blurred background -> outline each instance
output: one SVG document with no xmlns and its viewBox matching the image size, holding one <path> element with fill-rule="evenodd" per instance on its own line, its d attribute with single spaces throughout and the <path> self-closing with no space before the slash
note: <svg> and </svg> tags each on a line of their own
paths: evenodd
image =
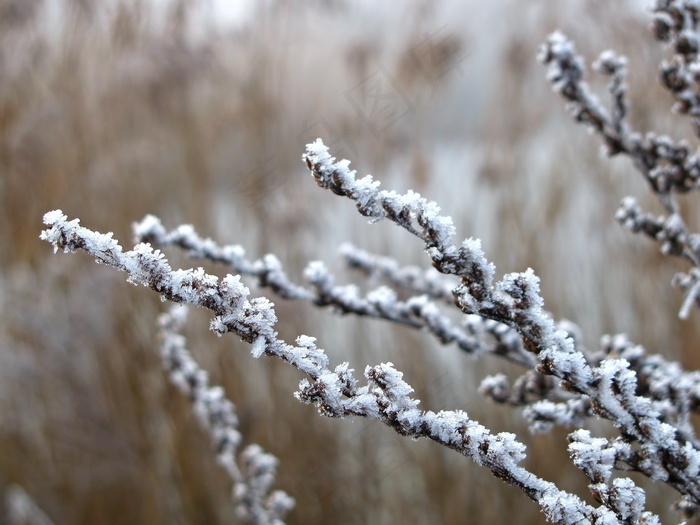
<svg viewBox="0 0 700 525">
<path fill-rule="evenodd" d="M 459 238 L 477 236 L 500 274 L 532 267 L 541 278 L 547 309 L 580 325 L 586 346 L 595 347 L 603 334 L 624 332 L 649 350 L 698 368 L 696 318 L 681 324 L 677 317 L 682 297 L 669 280 L 684 264 L 659 256 L 657 245 L 627 233 L 613 220 L 620 198 L 633 194 L 650 209 L 660 211 L 626 159 L 603 159 L 598 141 L 572 122 L 535 58 L 538 47 L 557 27 L 573 38 L 589 63 L 608 47 L 629 56 L 632 126 L 692 139 L 689 123 L 670 115 L 671 99 L 656 85 L 657 65 L 666 52 L 652 41 L 646 1 L 425 1 L 276 0 L 231 2 L 199 0 L 0 0 L 0 490 L 18 484 L 56 524 L 235 524 L 230 481 L 217 466 L 206 434 L 160 369 L 156 316 L 167 307 L 151 291 L 127 285 L 123 274 L 96 264 L 86 255 L 56 255 L 39 237 L 42 214 L 57 207 L 92 230 L 113 231 L 124 247 L 131 247 L 131 223 L 153 212 L 170 228 L 189 222 L 203 235 L 244 246 L 250 259 L 275 252 L 295 279 L 309 260 L 323 259 L 345 283 L 361 278 L 345 270 L 336 248 L 346 240 L 409 265 L 427 263 L 419 242 L 391 224 L 368 225 L 351 204 L 317 188 L 300 159 L 305 144 L 321 136 L 333 155 L 350 159 L 360 175 L 371 173 L 388 189 L 419 191 L 454 218 Z M 298 501 L 287 523 L 414 524 L 544 523 L 536 504 L 468 460 L 430 443 L 403 439 L 376 422 L 327 420 L 293 398 L 301 374 L 269 359 L 252 360 L 248 347 L 232 336 L 219 339 L 207 330 L 207 312 L 193 312 L 186 331 L 193 354 L 236 403 L 246 443 L 257 442 L 280 459 L 277 484 Z M 590 501 L 584 478 L 566 459 L 566 430 L 530 436 L 519 412 L 483 399 L 476 390 L 486 373 L 522 371 L 491 358 L 475 359 L 421 334 L 380 322 L 348 318 L 270 297 L 277 305 L 280 336 L 314 335 L 336 364 L 347 359 L 360 373 L 369 364 L 393 361 L 426 409 L 462 409 L 494 431 L 515 431 L 528 446 L 527 468 Z M 669 508 L 677 494 L 648 483 L 648 507 L 668 522 L 680 520 Z M 172 266 L 200 266 L 170 251 Z M 690 224 L 698 225 L 697 208 L 684 200 Z M 593 76 L 590 81 L 604 98 L 605 82 Z M 224 276 L 226 269 L 207 266 L 208 270 Z"/>
</svg>

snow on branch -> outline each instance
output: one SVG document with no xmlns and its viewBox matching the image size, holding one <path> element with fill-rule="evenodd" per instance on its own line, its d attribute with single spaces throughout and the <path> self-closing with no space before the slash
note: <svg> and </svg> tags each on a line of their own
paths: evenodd
<svg viewBox="0 0 700 525">
<path fill-rule="evenodd" d="M 673 110 L 680 114 L 690 115 L 696 136 L 700 136 L 700 84 L 698 80 L 698 58 L 700 50 L 700 38 L 698 34 L 698 7 L 696 3 L 676 0 L 657 0 L 652 10 L 653 16 L 652 29 L 657 40 L 661 42 L 667 42 L 674 52 L 670 60 L 664 60 L 661 64 L 660 78 L 663 86 L 670 91 L 676 101 Z"/>
<path fill-rule="evenodd" d="M 653 479 L 665 481 L 695 504 L 700 503 L 700 452 L 694 443 L 686 439 L 678 429 L 666 422 L 650 399 L 637 395 L 637 378 L 628 361 L 617 357 L 604 360 L 597 366 L 590 365 L 584 354 L 576 349 L 573 339 L 564 330 L 559 330 L 543 309 L 543 300 L 539 293 L 539 280 L 531 269 L 521 273 L 506 274 L 500 282 L 494 282 L 495 267 L 485 257 L 477 240 L 467 239 L 459 248 L 450 241 L 455 230 L 450 219 L 439 215 L 439 207 L 413 192 L 403 195 L 379 189 L 379 183 L 370 176 L 357 180 L 346 159 L 337 163 L 320 139 L 309 145 L 303 158 L 319 186 L 354 201 L 359 212 L 374 221 L 388 219 L 411 232 L 423 241 L 434 266 L 443 273 L 460 276 L 461 284 L 454 292 L 456 303 L 464 313 L 480 315 L 508 325 L 521 335 L 525 348 L 534 353 L 538 360 L 537 371 L 561 379 L 563 388 L 590 398 L 593 413 L 614 423 L 626 440 L 638 443 L 645 461 L 632 461 L 632 467 Z"/>
<path fill-rule="evenodd" d="M 366 367 L 364 374 L 367 384 L 360 387 L 348 363 L 342 363 L 331 370 L 325 352 L 316 346 L 315 338 L 303 335 L 298 337 L 294 346 L 278 339 L 274 326 L 277 321 L 272 304 L 265 298 L 247 299 L 249 292 L 240 282 L 239 277 L 228 275 L 220 281 L 202 270 L 172 270 L 162 254 L 147 244 L 139 244 L 130 251 L 124 251 L 110 234 L 103 235 L 80 226 L 77 219 L 70 221 L 59 210 L 45 214 L 44 221 L 48 227 L 40 237 L 67 252 L 83 249 L 99 262 L 108 264 L 128 273 L 129 282 L 147 286 L 171 301 L 209 308 L 215 315 L 210 328 L 218 333 L 232 332 L 251 345 L 254 357 L 264 354 L 280 358 L 308 376 L 300 382 L 296 396 L 300 401 L 317 406 L 320 413 L 329 417 L 364 417 L 380 421 L 402 435 L 418 438 L 426 438 L 456 451 L 488 469 L 499 478 L 519 488 L 539 505 L 549 522 L 565 524 L 589 523 L 610 524 L 634 522 L 655 524 L 660 522 L 656 516 L 644 510 L 645 494 L 630 482 L 621 485 L 615 481 L 609 488 L 600 486 L 602 506 L 595 508 L 575 495 L 565 492 L 518 465 L 525 456 L 525 446 L 508 432 L 493 434 L 462 411 L 423 411 L 418 408 L 419 401 L 411 398 L 412 389 L 390 362 Z"/>
<path fill-rule="evenodd" d="M 491 353 L 533 369 L 536 363 L 533 355 L 526 352 L 516 331 L 501 323 L 475 315 L 465 316 L 466 336 L 438 311 L 438 307 L 420 296 L 429 295 L 445 304 L 454 305 L 452 291 L 454 285 L 434 269 L 421 271 L 418 267 L 402 267 L 392 258 L 378 256 L 347 244 L 341 246 L 341 253 L 352 267 L 387 281 L 397 288 L 397 292 L 407 297 L 406 301 L 398 301 L 390 290 L 377 289 L 365 298 L 359 296 L 356 287 L 333 285 L 333 277 L 321 263 L 311 262 L 305 272 L 311 286 L 302 286 L 291 281 L 277 258 L 270 254 L 254 261 L 246 259 L 244 248 L 238 245 L 221 246 L 211 239 L 201 237 L 191 225 L 182 225 L 168 232 L 157 217 L 149 215 L 133 227 L 136 242 L 148 242 L 157 247 L 177 246 L 187 251 L 191 257 L 224 264 L 240 274 L 255 277 L 259 286 L 270 289 L 284 299 L 307 300 L 321 307 L 330 306 L 335 312 L 374 317 L 429 331 L 443 344 L 456 341 L 458 347 L 471 353 Z M 585 419 L 594 415 L 588 398 L 561 389 L 557 382 L 530 369 L 510 387 L 503 376 L 485 379 L 480 391 L 498 402 L 527 408 L 524 414 L 533 431 L 547 431 L 556 426 L 580 426 Z M 700 405 L 694 401 L 689 405 L 685 396 L 655 398 L 655 402 L 662 403 L 664 421 L 681 424 L 681 413 L 687 426 L 687 410 L 681 407 L 693 406 L 695 411 Z M 656 379 L 647 377 L 643 351 L 636 353 L 632 365 L 641 381 L 655 383 Z M 597 364 L 610 353 L 603 350 L 596 355 L 585 350 L 587 362 Z M 567 320 L 558 325 L 570 334 L 578 334 L 579 328 Z M 669 406 L 669 399 L 678 400 L 673 406 Z M 688 388 L 688 396 L 696 391 Z"/>
<path fill-rule="evenodd" d="M 672 282 L 686 293 L 679 315 L 686 320 L 692 307 L 700 305 L 700 234 L 690 232 L 681 213 L 676 194 L 698 189 L 700 185 L 700 157 L 697 152 L 691 153 L 689 144 L 685 141 L 676 142 L 670 137 L 649 132 L 644 135 L 630 130 L 625 120 L 628 110 L 626 82 L 627 59 L 616 55 L 611 51 L 604 51 L 593 65 L 595 70 L 611 78 L 608 88 L 611 98 L 611 108 L 608 112 L 593 94 L 584 79 L 585 74 L 584 59 L 577 54 L 573 42 L 560 32 L 554 32 L 540 49 L 539 60 L 548 67 L 547 76 L 553 89 L 567 101 L 567 106 L 577 122 L 582 123 L 601 138 L 608 155 L 626 155 L 647 182 L 651 190 L 666 210 L 666 215 L 656 217 L 643 211 L 632 197 L 624 198 L 616 215 L 617 220 L 632 233 L 642 233 L 661 243 L 662 254 L 683 257 L 693 266 L 690 272 L 677 274 Z M 683 1 L 656 0 L 653 30 L 660 41 L 671 41 L 675 53 L 671 61 L 661 63 L 662 84 L 676 97 L 675 111 L 692 115 L 696 133 L 700 132 L 700 85 L 697 80 L 698 38 L 697 8 Z"/>
<path fill-rule="evenodd" d="M 255 525 L 284 525 L 283 517 L 294 507 L 294 500 L 282 491 L 269 492 L 276 476 L 277 459 L 255 444 L 249 445 L 237 456 L 237 451 L 242 439 L 238 426 L 238 420 L 233 403 L 227 399 L 221 387 L 209 385 L 208 373 L 199 366 L 186 348 L 185 339 L 180 333 L 186 319 L 187 309 L 180 306 L 173 306 L 168 313 L 162 314 L 159 319 L 161 330 L 161 356 L 164 368 L 168 371 L 171 381 L 193 404 L 193 411 L 210 436 L 217 452 L 217 460 L 227 472 L 234 483 L 233 495 L 236 502 L 238 516 L 246 522 Z"/>
<path fill-rule="evenodd" d="M 598 366 L 607 358 L 624 358 L 637 378 L 637 395 L 648 398 L 663 422 L 673 425 L 683 440 L 697 443 L 691 419 L 691 413 L 700 414 L 700 371 L 686 372 L 678 362 L 668 361 L 659 355 L 648 355 L 642 346 L 633 344 L 625 335 L 604 336 L 600 343 L 600 350 L 595 353 L 588 352 L 588 361 Z M 484 378 L 479 391 L 497 402 L 517 407 L 526 407 L 523 413 L 532 430 L 538 432 L 548 431 L 554 426 L 581 427 L 586 418 L 594 415 L 593 408 L 588 397 L 561 389 L 556 381 L 533 370 L 529 370 L 511 383 L 505 375 L 498 374 Z"/>
<path fill-rule="evenodd" d="M 308 287 L 291 282 L 278 258 L 270 253 L 255 261 L 246 260 L 244 248 L 238 245 L 219 246 L 214 240 L 200 237 L 191 225 L 182 225 L 168 232 L 157 217 L 150 215 L 133 225 L 135 242 L 146 242 L 156 247 L 177 246 L 187 251 L 190 257 L 207 260 L 226 265 L 238 274 L 255 277 L 260 287 L 270 289 L 277 295 L 285 299 L 308 301 L 319 307 L 328 307 L 340 315 L 350 314 L 386 320 L 425 331 L 435 337 L 443 344 L 455 343 L 461 350 L 471 354 L 491 353 L 521 365 L 531 367 L 535 365 L 532 356 L 523 349 L 519 337 L 506 327 L 476 316 L 466 319 L 464 328 L 455 325 L 430 298 L 445 300 L 448 293 L 450 298 L 449 305 L 453 306 L 452 287 L 445 281 L 441 283 L 443 297 L 432 294 L 439 281 L 434 276 L 424 279 L 417 275 L 411 280 L 413 293 L 402 301 L 394 290 L 382 286 L 371 291 L 363 298 L 357 285 L 336 285 L 334 277 L 323 262 L 311 261 L 303 271 Z M 368 261 L 369 254 L 358 249 L 352 250 L 349 245 L 344 245 L 342 251 L 345 256 Z M 412 271 L 397 269 L 403 276 Z M 383 258 L 383 264 L 388 266 L 390 258 Z"/>
<path fill-rule="evenodd" d="M 399 290 L 411 295 L 426 295 L 432 298 L 453 305 L 453 292 L 456 282 L 447 279 L 433 268 L 427 270 L 415 266 L 401 267 L 394 258 L 380 256 L 361 249 L 349 243 L 344 243 L 340 248 L 340 252 L 350 267 L 361 271 L 370 277 L 384 280 L 390 283 Z"/>
</svg>

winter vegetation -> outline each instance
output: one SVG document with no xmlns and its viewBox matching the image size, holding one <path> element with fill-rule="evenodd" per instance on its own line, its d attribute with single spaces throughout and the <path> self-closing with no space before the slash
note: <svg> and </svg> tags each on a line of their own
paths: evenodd
<svg viewBox="0 0 700 525">
<path fill-rule="evenodd" d="M 695 434 L 700 401 L 697 317 L 700 296 L 700 219 L 692 197 L 700 178 L 698 157 L 700 9 L 693 1 L 658 0 L 644 11 L 637 2 L 544 4 L 459 2 L 407 2 L 405 14 L 363 2 L 260 2 L 227 18 L 208 2 L 61 2 L 1 0 L 0 5 L 0 88 L 3 245 L 0 249 L 0 467 L 1 513 L 9 523 L 512 523 L 692 523 L 700 513 L 700 442 Z M 64 252 L 86 252 L 90 257 L 50 257 L 45 242 Z M 38 243 L 37 217 L 45 225 Z"/>
<path fill-rule="evenodd" d="M 362 296 L 356 285 L 338 286 L 322 261 L 309 262 L 304 272 L 307 286 L 292 283 L 274 254 L 251 263 L 240 246 L 218 246 L 212 239 L 201 239 L 189 225 L 168 233 L 157 217 L 149 216 L 133 228 L 139 244 L 127 252 L 112 237 L 85 229 L 58 210 L 45 214 L 42 238 L 68 253 L 83 250 L 100 262 L 126 272 L 131 283 L 148 286 L 165 300 L 207 308 L 215 314 L 209 329 L 220 335 L 231 332 L 250 345 L 253 357 L 275 356 L 305 374 L 294 397 L 332 418 L 366 418 L 380 421 L 404 437 L 425 438 L 466 456 L 536 501 L 548 522 L 571 525 L 582 523 L 661 523 L 656 515 L 646 510 L 646 493 L 626 474 L 633 471 L 674 488 L 682 496 L 676 507 L 689 519 L 700 510 L 700 452 L 690 415 L 699 404 L 698 374 L 683 371 L 676 363 L 661 362 L 621 336 L 604 338 L 601 350 L 589 351 L 576 344 L 577 327 L 559 327 L 545 309 L 538 278 L 532 270 L 506 274 L 497 282 L 495 265 L 486 259 L 479 240 L 469 238 L 456 246 L 453 219 L 441 215 L 438 205 L 410 189 L 405 194 L 383 190 L 370 175 L 358 179 L 346 160 L 336 162 L 321 139 L 307 145 L 303 159 L 319 187 L 353 200 L 359 213 L 373 222 L 389 220 L 419 238 L 436 272 L 459 279 L 451 285 L 437 275 L 414 273 L 411 281 L 401 278 L 405 273 L 393 260 L 373 258 L 346 246 L 346 257 L 369 270 L 382 267 L 396 289 L 382 286 Z M 584 427 L 568 434 L 570 458 L 588 479 L 594 506 L 521 466 L 527 448 L 510 432 L 494 433 L 461 410 L 423 411 L 401 372 L 390 362 L 364 368 L 365 384 L 361 384 L 347 360 L 332 368 L 325 352 L 317 346 L 315 337 L 300 335 L 292 345 L 277 337 L 275 306 L 265 297 L 248 298 L 251 291 L 241 283 L 241 275 L 249 275 L 282 299 L 308 301 L 339 313 L 384 319 L 427 331 L 444 344 L 454 342 L 469 353 L 491 353 L 530 368 L 512 387 L 505 375 L 491 376 L 482 382 L 481 391 L 499 401 L 509 400 L 511 390 L 519 390 L 514 404 L 527 406 L 527 417 L 534 430 L 546 430 L 554 426 L 583 427 L 592 416 L 611 421 L 618 431 L 617 437 L 595 437 Z M 631 196 L 624 199 L 616 217 L 631 232 L 642 232 L 660 242 L 662 254 L 683 256 L 692 266 L 690 272 L 677 274 L 673 281 L 686 293 L 679 315 L 685 320 L 700 301 L 700 234 L 690 232 L 682 216 L 676 194 L 694 190 L 700 177 L 700 165 L 687 144 L 649 131 L 645 136 L 628 129 L 627 59 L 605 50 L 595 64 L 595 70 L 610 77 L 610 109 L 601 104 L 584 81 L 584 62 L 567 36 L 555 31 L 539 52 L 554 90 L 566 99 L 574 118 L 601 136 L 607 154 L 629 156 L 667 212 L 659 218 L 643 211 Z M 176 309 L 163 318 L 163 359 L 172 379 L 192 400 L 194 409 L 214 440 L 219 459 L 233 478 L 240 517 L 253 523 L 279 523 L 293 503 L 285 493 L 267 494 L 276 462 L 253 445 L 240 454 L 244 469 L 237 465 L 236 448 L 241 440 L 233 407 L 220 388 L 209 388 L 207 375 L 191 358 L 176 330 L 183 313 Z M 700 50 L 698 7 L 686 2 L 659 2 L 654 9 L 653 27 L 658 40 L 670 43 L 675 55 L 662 65 L 664 86 L 675 95 L 677 113 L 700 116 L 700 102 L 692 69 Z M 236 272 L 220 279 L 202 269 L 174 270 L 158 248 L 172 245 L 186 249 L 190 256 L 226 264 Z M 454 326 L 435 301 L 445 302 L 450 287 L 454 305 L 470 319 Z M 627 473 L 613 478 L 613 471 Z"/>
</svg>

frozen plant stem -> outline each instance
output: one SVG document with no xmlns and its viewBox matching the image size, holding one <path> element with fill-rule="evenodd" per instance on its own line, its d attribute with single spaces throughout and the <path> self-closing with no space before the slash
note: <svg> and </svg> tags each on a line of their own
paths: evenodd
<svg viewBox="0 0 700 525">
<path fill-rule="evenodd" d="M 460 276 L 461 284 L 454 291 L 455 303 L 465 314 L 476 314 L 508 325 L 520 334 L 526 348 L 535 354 L 538 360 L 537 371 L 560 378 L 565 389 L 590 397 L 593 413 L 614 423 L 626 440 L 639 443 L 644 461 L 632 460 L 635 469 L 654 479 L 664 480 L 696 505 L 700 504 L 700 451 L 673 426 L 665 422 L 651 400 L 637 395 L 637 378 L 626 359 L 607 359 L 598 366 L 591 366 L 565 331 L 558 330 L 543 309 L 543 300 L 539 293 L 539 280 L 530 269 L 523 273 L 506 274 L 500 282 L 494 283 L 495 268 L 484 256 L 478 240 L 466 239 L 459 248 L 450 241 L 455 229 L 450 218 L 439 215 L 439 207 L 411 190 L 405 195 L 379 189 L 379 184 L 370 175 L 357 180 L 346 159 L 337 163 L 320 139 L 308 146 L 303 158 L 319 186 L 354 201 L 360 214 L 369 217 L 371 222 L 387 219 L 404 228 L 422 240 L 435 268 L 444 273 Z"/>
<path fill-rule="evenodd" d="M 547 77 L 554 91 L 567 101 L 567 107 L 578 123 L 582 123 L 602 139 L 605 153 L 609 156 L 623 155 L 629 158 L 666 211 L 666 215 L 656 216 L 642 211 L 633 197 L 624 197 L 615 218 L 632 233 L 642 233 L 661 243 L 661 253 L 683 258 L 693 266 L 688 273 L 678 273 L 672 282 L 687 294 L 678 315 L 683 319 L 688 318 L 691 307 L 700 305 L 700 234 L 690 231 L 682 215 L 677 195 L 700 189 L 700 157 L 697 152 L 692 153 L 687 141 L 675 141 L 671 137 L 650 131 L 644 134 L 630 130 L 626 120 L 629 109 L 627 94 L 627 59 L 608 50 L 603 52 L 593 66 L 596 71 L 610 78 L 608 89 L 611 98 L 610 111 L 606 110 L 584 80 L 585 68 L 583 57 L 577 54 L 574 43 L 559 31 L 552 33 L 541 48 L 538 58 L 547 68 Z M 697 73 L 700 45 L 697 28 L 698 10 L 694 3 L 675 0 L 657 0 L 655 4 L 653 29 L 657 39 L 662 42 L 670 42 L 674 52 L 671 62 L 663 61 L 661 67 L 662 85 L 678 100 L 674 108 L 678 112 L 691 115 L 696 135 L 700 132 L 700 99 Z"/>
<path fill-rule="evenodd" d="M 334 277 L 321 261 L 312 261 L 305 268 L 304 275 L 310 286 L 302 286 L 291 281 L 278 258 L 271 253 L 255 261 L 246 260 L 244 248 L 238 245 L 219 246 L 214 240 L 201 238 L 191 225 L 181 225 L 168 233 L 156 216 L 148 215 L 140 222 L 133 225 L 136 241 L 148 243 L 155 247 L 177 246 L 187 251 L 192 258 L 203 259 L 226 265 L 236 273 L 256 278 L 258 286 L 272 290 L 276 295 L 285 299 L 308 301 L 321 308 L 329 307 L 336 313 L 371 317 L 389 321 L 430 333 L 443 344 L 456 343 L 461 350 L 471 354 L 491 353 L 531 369 L 535 363 L 532 355 L 524 350 L 519 337 L 503 325 L 485 320 L 477 315 L 466 319 L 466 330 L 456 326 L 429 297 L 434 296 L 441 303 L 445 303 L 447 282 L 440 283 L 432 273 L 430 279 L 414 276 L 408 291 L 413 292 L 407 300 L 399 300 L 395 291 L 385 286 L 380 286 L 362 297 L 357 286 L 353 284 L 343 286 L 334 284 Z M 364 260 L 366 267 L 369 263 L 369 253 L 345 245 L 342 250 L 346 257 L 353 257 L 353 261 Z M 440 286 L 444 290 L 440 297 L 428 292 Z M 453 307 L 451 285 L 449 291 L 449 306 Z M 406 284 L 407 279 L 403 278 L 399 284 Z M 409 273 L 397 271 L 399 275 Z"/>
<path fill-rule="evenodd" d="M 164 367 L 169 374 L 171 381 L 193 404 L 193 411 L 210 436 L 217 452 L 217 460 L 234 482 L 233 495 L 237 505 L 237 514 L 247 523 L 254 525 L 284 525 L 283 517 L 294 507 L 294 500 L 282 491 L 269 492 L 276 475 L 277 459 L 266 453 L 257 444 L 249 445 L 237 456 L 237 451 L 242 439 L 238 426 L 238 420 L 233 403 L 227 399 L 221 387 L 209 385 L 208 373 L 199 367 L 185 346 L 185 339 L 180 333 L 186 319 L 186 307 L 175 305 L 158 319 L 161 329 L 161 356 Z"/>
<path fill-rule="evenodd" d="M 183 249 L 191 257 L 225 265 L 236 273 L 253 277 L 260 287 L 269 289 L 283 299 L 309 301 L 319 307 L 328 307 L 335 313 L 378 318 L 432 333 L 443 345 L 454 341 L 460 349 L 469 353 L 494 355 L 525 366 L 529 370 L 510 386 L 504 375 L 485 378 L 479 391 L 500 403 L 527 407 L 523 413 L 534 431 L 546 431 L 556 426 L 581 427 L 592 414 L 590 399 L 586 396 L 562 390 L 553 376 L 545 376 L 533 370 L 537 362 L 533 354 L 525 351 L 519 333 L 504 324 L 475 315 L 464 316 L 464 328 L 457 328 L 441 310 L 454 306 L 452 290 L 456 282 L 432 268 L 428 271 L 413 267 L 402 268 L 391 258 L 374 255 L 347 244 L 341 246 L 341 252 L 351 266 L 391 284 L 396 290 L 380 287 L 362 297 L 356 285 L 335 285 L 333 276 L 322 263 L 314 261 L 308 264 L 304 273 L 309 286 L 296 284 L 289 279 L 280 261 L 272 253 L 253 261 L 246 259 L 244 248 L 238 245 L 220 245 L 210 238 L 202 238 L 191 225 L 182 225 L 168 232 L 157 217 L 150 215 L 133 225 L 136 242 L 147 242 L 158 248 L 174 246 Z M 605 359 L 614 356 L 628 359 L 640 383 L 666 421 L 682 431 L 684 441 L 695 441 L 693 428 L 689 420 L 689 412 L 700 409 L 699 373 L 686 373 L 675 363 L 662 363 L 660 356 L 645 356 L 642 348 L 618 337 L 609 339 L 612 344 L 603 344 L 600 352 L 592 353 L 577 344 L 577 349 L 584 353 L 588 363 L 598 365 Z M 571 322 L 561 321 L 558 326 L 581 340 L 579 328 Z M 399 300 L 397 293 L 406 296 L 406 300 Z"/>
<path fill-rule="evenodd" d="M 313 336 L 298 336 L 296 347 L 278 339 L 274 326 L 277 320 L 272 304 L 265 298 L 248 299 L 249 292 L 237 276 L 228 275 L 220 281 L 202 270 L 172 270 L 162 254 L 146 244 L 139 244 L 126 253 L 110 234 L 103 235 L 80 226 L 77 219 L 68 221 L 59 209 L 44 215 L 44 222 L 48 227 L 40 237 L 66 252 L 84 250 L 98 261 L 127 272 L 130 283 L 147 286 L 171 301 L 205 307 L 215 312 L 210 328 L 218 334 L 233 332 L 251 345 L 254 357 L 264 354 L 277 357 L 297 368 L 309 377 L 300 382 L 296 397 L 303 402 L 316 405 L 321 414 L 331 417 L 364 417 L 381 421 L 399 434 L 416 438 L 424 437 L 454 450 L 486 467 L 497 477 L 519 488 L 539 505 L 549 522 L 571 525 L 582 523 L 624 523 L 632 519 L 642 523 L 658 523 L 658 517 L 644 511 L 644 493 L 634 487 L 614 487 L 617 493 L 626 494 L 624 501 L 633 503 L 624 507 L 610 502 L 597 508 L 587 504 L 576 495 L 565 492 L 518 465 L 525 456 L 525 446 L 509 433 L 493 434 L 462 411 L 423 412 L 418 407 L 418 401 L 409 397 L 413 390 L 402 378 L 402 374 L 389 363 L 366 367 L 364 375 L 368 383 L 360 387 L 348 363 L 343 363 L 331 370 L 325 352 L 317 347 Z"/>
</svg>

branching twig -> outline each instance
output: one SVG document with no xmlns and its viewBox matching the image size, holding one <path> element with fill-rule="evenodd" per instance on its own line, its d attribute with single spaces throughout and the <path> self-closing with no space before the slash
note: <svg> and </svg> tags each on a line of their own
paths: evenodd
<svg viewBox="0 0 700 525">
<path fill-rule="evenodd" d="M 161 335 L 161 358 L 173 384 L 184 393 L 193 404 L 193 410 L 203 427 L 208 431 L 216 449 L 218 462 L 224 467 L 234 483 L 233 493 L 237 504 L 237 514 L 247 523 L 254 525 L 284 525 L 283 518 L 294 506 L 294 500 L 282 491 L 269 492 L 276 474 L 277 459 L 255 444 L 247 446 L 237 458 L 237 450 L 242 440 L 234 405 L 226 398 L 222 387 L 209 386 L 208 373 L 199 366 L 185 347 L 185 339 L 180 333 L 186 318 L 187 309 L 175 306 L 160 317 Z"/>
<path fill-rule="evenodd" d="M 510 433 L 493 434 L 462 411 L 424 412 L 417 408 L 418 401 L 411 398 L 412 388 L 402 380 L 402 374 L 389 363 L 365 368 L 366 385 L 360 387 L 348 363 L 343 363 L 331 371 L 326 354 L 316 346 L 314 337 L 303 336 L 297 337 L 297 346 L 292 346 L 277 338 L 274 326 L 277 320 L 271 304 L 264 298 L 248 300 L 249 291 L 240 283 L 238 278 L 230 275 L 220 281 L 202 270 L 172 270 L 161 253 L 144 244 L 139 244 L 131 251 L 124 252 L 110 234 L 103 235 L 79 226 L 78 220 L 68 221 L 59 210 L 45 214 L 44 221 L 49 228 L 42 233 L 42 239 L 67 252 L 83 249 L 102 263 L 106 263 L 128 273 L 130 282 L 147 286 L 171 301 L 191 304 L 208 308 L 216 314 L 210 328 L 218 333 L 232 332 L 251 344 L 254 357 L 264 354 L 277 357 L 299 369 L 310 378 L 301 381 L 296 397 L 306 403 L 315 404 L 323 415 L 334 417 L 356 416 L 379 420 L 400 434 L 417 438 L 424 437 L 454 450 L 486 467 L 497 477 L 519 488 L 539 505 L 550 522 L 571 525 L 582 523 L 606 524 L 634 522 L 659 524 L 657 516 L 644 511 L 644 493 L 630 482 L 623 486 L 616 479 L 609 488 L 601 487 L 603 506 L 596 508 L 587 504 L 577 496 L 561 490 L 518 465 L 524 457 L 525 447 Z"/>
<path fill-rule="evenodd" d="M 633 233 L 643 233 L 660 242 L 662 253 L 682 257 L 693 266 L 690 273 L 678 273 L 673 282 L 687 294 L 679 316 L 684 319 L 688 317 L 691 305 L 700 305 L 700 234 L 690 232 L 682 216 L 676 195 L 700 187 L 700 159 L 697 154 L 691 154 L 687 142 L 677 143 L 669 137 L 650 132 L 644 137 L 639 133 L 630 131 L 625 120 L 628 110 L 626 86 L 627 60 L 609 51 L 603 52 L 594 66 L 600 73 L 610 76 L 611 112 L 605 110 L 584 81 L 585 70 L 583 58 L 577 54 L 573 43 L 562 33 L 554 32 L 542 47 L 538 59 L 548 66 L 548 78 L 554 90 L 565 99 L 576 121 L 585 124 L 602 139 L 609 156 L 624 154 L 632 160 L 634 166 L 649 184 L 651 190 L 665 208 L 667 215 L 658 217 L 643 212 L 632 197 L 625 197 L 615 218 Z M 688 65 L 689 57 L 697 57 L 697 49 L 690 51 L 689 44 L 698 42 L 698 34 L 691 34 L 687 26 L 697 27 L 697 10 L 687 2 L 661 0 L 657 1 L 655 24 L 657 37 L 662 40 L 674 39 L 677 52 L 687 51 L 674 57 L 673 65 L 662 65 L 664 84 L 679 101 L 676 107 L 679 111 L 694 115 L 696 126 L 700 115 L 700 97 L 689 86 L 689 71 L 698 65 Z"/>
<path fill-rule="evenodd" d="M 320 307 L 330 307 L 334 312 L 382 319 L 428 332 L 444 344 L 454 343 L 462 350 L 471 354 L 491 353 L 529 368 L 534 367 L 534 358 L 522 348 L 519 337 L 504 326 L 474 315 L 465 322 L 466 330 L 456 326 L 429 297 L 440 298 L 428 292 L 429 288 L 437 282 L 434 278 L 424 283 L 418 278 L 413 279 L 413 286 L 423 289 L 425 293 L 414 293 L 404 300 L 400 300 L 394 291 L 386 287 L 380 287 L 362 297 L 356 285 L 336 285 L 332 274 L 321 261 L 310 262 L 303 273 L 310 286 L 302 286 L 291 281 L 278 258 L 271 254 L 254 261 L 246 260 L 244 248 L 238 245 L 219 246 L 214 240 L 200 237 L 191 225 L 182 225 L 168 232 L 157 217 L 150 215 L 133 226 L 136 242 L 147 242 L 156 247 L 177 246 L 186 250 L 191 257 L 224 264 L 237 273 L 254 277 L 260 287 L 270 289 L 279 296 L 285 299 L 309 301 Z M 349 245 L 345 245 L 343 252 L 348 257 L 367 259 L 367 252 L 356 252 L 355 256 L 351 255 Z"/>
<path fill-rule="evenodd" d="M 494 283 L 495 268 L 484 256 L 478 241 L 468 238 L 459 248 L 450 241 L 455 231 L 450 218 L 440 216 L 437 205 L 410 191 L 405 195 L 380 190 L 370 176 L 357 180 L 347 161 L 336 162 L 319 139 L 308 147 L 303 158 L 319 186 L 354 200 L 359 212 L 374 221 L 388 219 L 408 230 L 423 241 L 435 267 L 441 272 L 459 276 L 462 284 L 455 291 L 455 302 L 465 313 L 483 316 L 508 325 L 521 335 L 525 348 L 537 355 L 539 372 L 560 378 L 565 389 L 590 397 L 593 413 L 614 423 L 627 441 L 638 443 L 647 461 L 635 463 L 634 468 L 654 479 L 663 480 L 695 503 L 700 503 L 700 452 L 656 411 L 650 399 L 636 395 L 637 378 L 625 359 L 607 359 L 598 366 L 591 366 L 565 331 L 557 330 L 553 321 L 543 311 L 543 300 L 539 293 L 539 280 L 530 269 L 523 273 L 506 274 L 500 282 Z"/>
</svg>

